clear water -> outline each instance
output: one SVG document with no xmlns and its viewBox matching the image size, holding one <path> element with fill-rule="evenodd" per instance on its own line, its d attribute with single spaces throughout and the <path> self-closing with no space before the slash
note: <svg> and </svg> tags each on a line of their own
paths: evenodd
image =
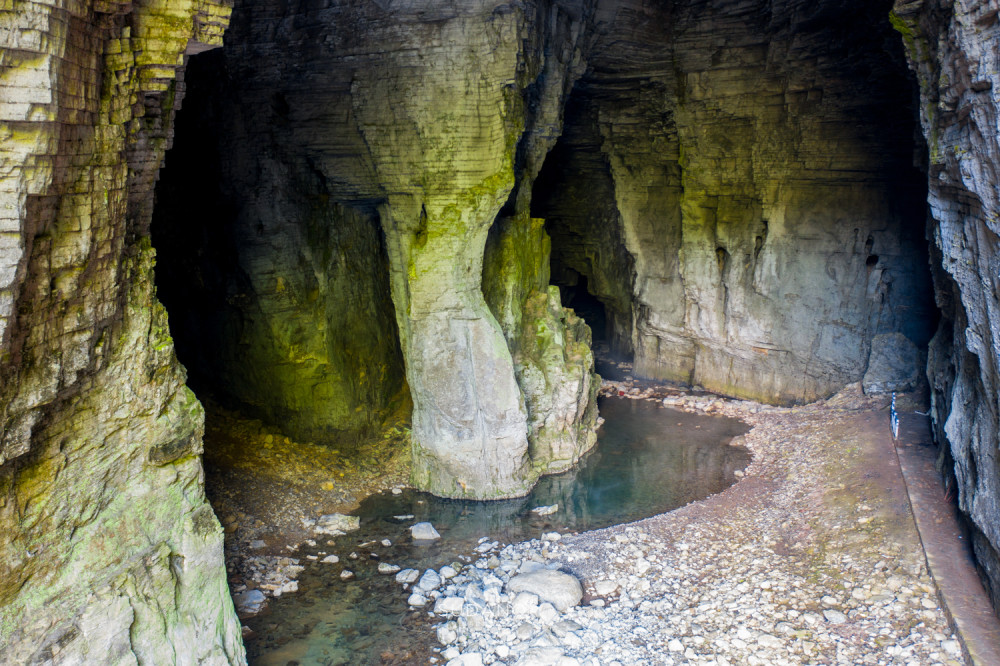
<svg viewBox="0 0 1000 666">
<path fill-rule="evenodd" d="M 606 420 L 599 433 L 597 448 L 575 469 L 562 475 L 544 477 L 529 496 L 514 500 L 479 502 L 440 499 L 424 493 L 405 491 L 402 495 L 382 494 L 367 498 L 355 514 L 361 516 L 361 530 L 297 553 L 307 567 L 299 579 L 299 591 L 271 601 L 265 612 L 244 622 L 255 632 L 246 642 L 251 665 L 426 664 L 430 649 L 427 612 L 408 609 L 405 595 L 393 577 L 376 573 L 380 560 L 408 568 L 440 567 L 470 553 L 482 535 L 507 543 L 532 539 L 547 531 L 584 531 L 632 521 L 662 513 L 723 490 L 735 481 L 734 473 L 748 465 L 749 453 L 727 443 L 748 428 L 734 419 L 688 414 L 639 400 L 602 398 L 599 411 Z M 430 521 L 442 535 L 441 541 L 419 546 L 411 543 L 407 526 L 420 521 Z M 321 551 L 339 555 L 339 564 L 310 563 L 304 556 Z M 556 514 L 537 517 L 531 508 L 559 504 Z M 340 579 L 342 569 L 351 569 L 357 578 L 346 582 Z M 394 516 L 413 514 L 413 520 L 397 520 Z M 386 548 L 378 542 L 387 538 L 394 544 Z"/>
</svg>

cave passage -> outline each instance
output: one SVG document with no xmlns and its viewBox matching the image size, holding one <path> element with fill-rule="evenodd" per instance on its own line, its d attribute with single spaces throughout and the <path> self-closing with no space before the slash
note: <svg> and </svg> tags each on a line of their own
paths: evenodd
<svg viewBox="0 0 1000 666">
<path fill-rule="evenodd" d="M 277 427 L 300 442 L 328 443 L 352 449 L 379 436 L 387 418 L 408 419 L 408 404 L 398 335 L 389 292 L 386 250 L 374 201 L 332 201 L 326 174 L 308 156 L 296 151 L 284 119 L 289 109 L 280 94 L 267 94 L 267 106 L 278 122 L 248 136 L 238 118 L 230 117 L 224 101 L 230 75 L 222 51 L 193 56 L 185 73 L 186 97 L 176 120 L 176 137 L 158 181 L 152 226 L 158 296 L 166 308 L 178 357 L 187 369 L 189 385 L 200 395 Z"/>
<path fill-rule="evenodd" d="M 928 266 L 927 151 L 917 126 L 916 81 L 907 68 L 899 37 L 887 19 L 891 3 L 879 2 L 852 10 L 829 2 L 801 14 L 786 8 L 705 16 L 702 4 L 681 2 L 649 10 L 640 26 L 623 19 L 597 38 L 588 67 L 566 97 L 562 131 L 532 186 L 531 216 L 543 218 L 552 241 L 551 278 L 567 298 L 589 293 L 604 310 L 604 331 L 595 329 L 594 302 L 573 301 L 613 354 L 632 361 L 636 378 L 672 381 L 769 403 L 796 404 L 817 400 L 864 376 L 866 388 L 913 387 L 922 383 L 926 349 L 939 320 Z M 879 377 L 890 366 L 898 369 L 896 376 Z"/>
<path fill-rule="evenodd" d="M 575 284 L 562 284 L 554 282 L 559 287 L 562 300 L 565 306 L 571 308 L 586 321 L 592 331 L 594 345 L 606 344 L 609 338 L 607 328 L 608 322 L 604 304 L 588 290 L 587 276 L 579 276 Z"/>
<path fill-rule="evenodd" d="M 239 40 L 256 38 L 238 20 L 231 49 L 193 56 L 186 71 L 184 104 L 158 186 L 152 226 L 159 292 L 192 387 L 306 441 L 371 440 L 392 414 L 408 416 L 410 397 L 422 412 L 413 422 L 426 482 L 455 497 L 479 471 L 457 467 L 449 448 L 476 442 L 500 456 L 526 445 L 532 464 L 514 451 L 514 469 L 491 471 L 515 476 L 567 468 L 586 446 L 577 424 L 588 420 L 589 356 L 577 350 L 592 334 L 603 376 L 615 377 L 620 363 L 636 378 L 673 382 L 780 405 L 810 402 L 863 378 L 868 387 L 914 388 L 937 318 L 928 269 L 925 147 L 916 139 L 914 85 L 882 3 L 865 11 L 869 21 L 827 6 L 821 20 L 796 13 L 701 17 L 699 4 L 682 2 L 654 10 L 632 42 L 615 39 L 617 24 L 598 29 L 584 70 L 563 85 L 561 131 L 542 142 L 536 133 L 546 76 L 523 91 L 527 120 L 519 138 L 511 196 L 490 177 L 469 190 L 490 195 L 466 200 L 454 170 L 440 178 L 423 142 L 448 129 L 431 114 L 415 142 L 389 146 L 404 134 L 367 134 L 395 122 L 380 115 L 386 91 L 351 82 L 367 73 L 315 66 L 330 76 L 324 87 L 295 73 L 312 52 L 289 51 L 272 69 L 239 54 Z M 484 381 L 503 382 L 503 408 L 472 389 Z M 481 305 L 476 285 L 480 240 L 488 230 L 480 287 L 493 316 Z M 562 306 L 577 310 L 592 331 L 577 330 Z M 404 380 L 403 350 L 410 355 L 410 384 Z M 501 210 L 490 197 L 508 199 Z"/>
</svg>

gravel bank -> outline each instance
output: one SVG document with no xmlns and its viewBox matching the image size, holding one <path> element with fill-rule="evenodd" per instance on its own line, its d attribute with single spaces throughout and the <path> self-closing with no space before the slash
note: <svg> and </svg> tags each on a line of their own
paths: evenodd
<svg viewBox="0 0 1000 666">
<path fill-rule="evenodd" d="M 744 441 L 755 457 L 743 480 L 723 493 L 649 520 L 578 535 L 546 535 L 546 539 L 506 546 L 483 544 L 475 560 L 422 594 L 441 620 L 435 629 L 443 647 L 436 660 L 453 666 L 481 664 L 623 664 L 779 665 L 786 664 L 965 664 L 961 651 L 938 602 L 909 509 L 887 428 L 883 401 L 866 398 L 854 386 L 830 400 L 800 408 L 784 409 L 696 396 L 670 396 L 666 401 L 681 409 L 697 409 L 742 418 L 754 427 Z M 542 599 L 507 593 L 512 576 L 541 567 L 573 573 L 584 585 L 583 603 L 561 613 Z M 664 393 L 606 382 L 605 390 L 662 400 Z"/>
</svg>

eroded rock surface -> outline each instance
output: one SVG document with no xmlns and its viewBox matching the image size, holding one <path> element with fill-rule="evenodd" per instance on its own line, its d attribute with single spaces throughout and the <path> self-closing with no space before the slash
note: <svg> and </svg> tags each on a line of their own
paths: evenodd
<svg viewBox="0 0 1000 666">
<path fill-rule="evenodd" d="M 873 337 L 899 331 L 918 345 L 927 344 L 933 322 L 924 244 L 923 176 L 913 161 L 913 131 L 907 112 L 912 95 L 898 42 L 889 25 L 887 3 L 692 2 L 598 2 L 589 67 L 568 101 L 566 131 L 535 187 L 534 214 L 546 218 L 554 241 L 553 275 L 564 285 L 582 284 L 605 304 L 612 347 L 634 352 L 636 375 L 700 385 L 725 394 L 783 403 L 814 400 L 863 377 Z"/>
<path fill-rule="evenodd" d="M 206 90 L 226 90 L 226 96 L 208 97 L 202 129 L 222 167 L 209 216 L 218 211 L 234 230 L 206 246 L 225 249 L 233 271 L 217 281 L 218 301 L 206 310 L 225 312 L 222 322 L 206 322 L 203 311 L 193 310 L 189 336 L 213 328 L 202 354 L 227 392 L 273 419 L 285 416 L 305 434 L 365 425 L 402 385 L 393 363 L 396 339 L 406 363 L 406 384 L 413 402 L 413 479 L 418 486 L 443 496 L 495 498 L 525 494 L 541 473 L 564 470 L 594 443 L 594 384 L 586 326 L 549 299 L 546 251 L 520 250 L 517 276 L 482 270 L 486 239 L 502 208 L 526 225 L 530 183 L 560 131 L 563 100 L 582 68 L 583 9 L 574 2 L 535 2 L 514 6 L 491 1 L 448 6 L 423 1 L 387 9 L 371 3 L 339 2 L 330 7 L 297 7 L 290 23 L 287 9 L 266 3 L 238 4 L 224 57 L 211 65 Z M 209 254 L 178 266 L 191 285 L 228 269 L 215 266 Z M 165 234 L 184 209 L 176 206 L 161 219 Z M 540 323 L 520 317 L 530 298 Z M 198 167 L 199 151 L 194 151 L 177 165 Z M 488 306 L 483 292 L 510 292 Z M 180 234 L 178 250 L 185 251 L 188 237 Z"/>
<path fill-rule="evenodd" d="M 134 5 L 102 2 L 8 4 L 0 16 L 3 68 L 0 84 L 0 486 L 0 663 L 244 663 L 239 625 L 227 589 L 222 556 L 222 529 L 205 499 L 200 458 L 204 416 L 175 358 L 164 311 L 154 297 L 152 282 L 154 255 L 148 236 L 153 181 L 172 134 L 173 113 L 182 96 L 181 72 L 186 55 L 219 45 L 230 9 L 214 2 L 175 0 Z"/>
<path fill-rule="evenodd" d="M 930 345 L 927 371 L 932 390 L 932 414 L 937 440 L 944 445 L 942 463 L 954 469 L 960 507 L 974 525 L 972 540 L 977 559 L 982 567 L 996 608 L 1000 605 L 1000 465 L 996 453 L 1000 439 L 1000 301 L 1000 196 L 997 166 L 1000 162 L 1000 53 L 996 47 L 1000 32 L 996 3 L 948 0 L 895 2 L 893 21 L 905 44 L 910 62 L 920 81 L 920 118 L 929 149 L 929 193 L 935 293 L 943 317 Z"/>
</svg>

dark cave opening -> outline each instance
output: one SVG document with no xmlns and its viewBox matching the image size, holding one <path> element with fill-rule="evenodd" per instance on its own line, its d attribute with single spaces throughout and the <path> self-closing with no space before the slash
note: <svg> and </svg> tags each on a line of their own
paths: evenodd
<svg viewBox="0 0 1000 666">
<path fill-rule="evenodd" d="M 388 260 L 375 203 L 371 200 L 331 201 L 327 173 L 307 155 L 289 153 L 287 103 L 280 93 L 269 95 L 266 109 L 275 118 L 264 129 L 250 126 L 232 117 L 230 77 L 222 50 L 191 57 L 185 75 L 183 109 L 176 115 L 175 140 L 158 179 L 151 233 L 157 255 L 156 282 L 158 297 L 165 306 L 179 360 L 187 369 L 189 386 L 201 397 L 273 426 L 298 441 L 333 444 L 350 449 L 377 438 L 388 421 L 409 418 L 399 339 L 388 286 Z"/>
<path fill-rule="evenodd" d="M 604 304 L 588 290 L 587 276 L 583 275 L 577 277 L 573 283 L 556 283 L 559 287 L 563 305 L 572 309 L 587 322 L 591 329 L 595 345 L 606 344 L 608 340 L 608 321 Z"/>
</svg>

